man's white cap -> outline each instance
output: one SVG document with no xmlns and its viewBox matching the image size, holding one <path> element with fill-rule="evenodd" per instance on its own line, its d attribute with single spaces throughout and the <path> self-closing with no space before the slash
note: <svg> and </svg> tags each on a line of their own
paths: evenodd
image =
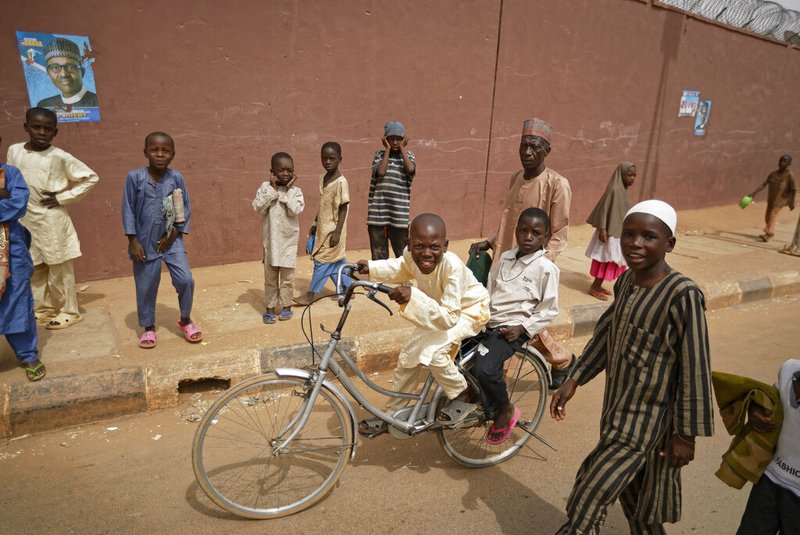
<svg viewBox="0 0 800 535">
<path fill-rule="evenodd" d="M 670 205 L 663 201 L 654 199 L 640 202 L 633 206 L 626 214 L 625 218 L 634 213 L 644 213 L 652 215 L 658 218 L 669 227 L 673 235 L 675 235 L 677 220 L 677 215 L 675 211 Z"/>
</svg>

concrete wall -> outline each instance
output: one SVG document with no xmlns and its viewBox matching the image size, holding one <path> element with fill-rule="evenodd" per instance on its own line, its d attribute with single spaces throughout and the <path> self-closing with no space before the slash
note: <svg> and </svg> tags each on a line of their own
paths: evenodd
<svg viewBox="0 0 800 535">
<path fill-rule="evenodd" d="M 517 148 L 522 119 L 535 114 L 552 122 L 556 130 L 549 164 L 570 179 L 574 191 L 573 222 L 582 223 L 618 161 L 628 158 L 639 164 L 640 178 L 632 194 L 635 199 L 656 195 L 685 208 L 733 202 L 775 167 L 779 153 L 797 151 L 800 135 L 792 108 L 800 78 L 799 51 L 632 0 L 548 0 L 270 1 L 129 0 L 124 2 L 83 1 L 80 11 L 63 2 L 45 0 L 14 10 L 14 17 L 0 18 L 0 35 L 5 35 L 0 62 L 2 109 L 0 131 L 5 145 L 26 139 L 21 126 L 28 99 L 13 40 L 14 30 L 89 35 L 98 59 L 94 65 L 102 117 L 98 124 L 63 124 L 55 143 L 85 161 L 101 175 L 101 182 L 88 198 L 70 209 L 85 252 L 77 267 L 80 280 L 130 274 L 118 211 L 125 172 L 146 163 L 141 151 L 145 133 L 162 129 L 175 136 L 177 153 L 173 166 L 186 175 L 193 201 L 193 227 L 187 245 L 195 267 L 259 258 L 258 219 L 249 205 L 260 182 L 267 178 L 269 154 L 282 149 L 292 153 L 308 207 L 301 220 L 304 228 L 310 223 L 318 196 L 319 146 L 329 139 L 344 144 L 343 171 L 350 183 L 349 248 L 367 247 L 365 222 L 371 158 L 379 144 L 385 119 L 405 121 L 420 166 L 413 190 L 412 212 L 435 211 L 446 217 L 452 238 L 493 234 L 510 173 L 519 168 Z M 691 119 L 676 118 L 681 89 L 695 89 L 714 101 L 706 138 L 692 137 Z"/>
</svg>

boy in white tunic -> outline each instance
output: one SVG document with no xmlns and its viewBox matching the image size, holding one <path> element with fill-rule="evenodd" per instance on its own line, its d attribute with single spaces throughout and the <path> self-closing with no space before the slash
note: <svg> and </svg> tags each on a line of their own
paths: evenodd
<svg viewBox="0 0 800 535">
<path fill-rule="evenodd" d="M 272 324 L 276 322 L 276 311 L 278 304 L 282 307 L 277 319 L 283 321 L 291 319 L 292 315 L 291 307 L 293 299 L 294 282 L 299 234 L 298 215 L 304 210 L 304 197 L 299 187 L 294 186 L 297 178 L 292 157 L 284 152 L 278 152 L 271 157 L 270 180 L 262 183 L 252 203 L 254 210 L 262 215 L 262 235 L 264 252 L 263 257 L 265 280 L 265 292 L 266 310 L 262 317 L 263 323 Z"/>
<path fill-rule="evenodd" d="M 409 246 L 400 258 L 372 261 L 362 260 L 358 262 L 360 273 L 369 275 L 370 279 L 393 283 L 415 281 L 416 287 L 404 285 L 395 287 L 388 297 L 400 305 L 399 314 L 417 327 L 400 353 L 394 375 L 394 391 L 410 392 L 426 372 L 422 367 L 427 367 L 450 401 L 442 410 L 438 418 L 443 423 L 457 424 L 474 410 L 466 380 L 456 367 L 453 360 L 462 340 L 480 333 L 489 318 L 489 294 L 456 254 L 447 252 L 448 243 L 444 221 L 435 214 L 422 214 L 414 219 L 410 226 Z M 387 411 L 393 412 L 402 408 L 407 400 L 393 397 L 387 405 Z"/>
<path fill-rule="evenodd" d="M 72 260 L 81 256 L 80 245 L 77 234 L 65 206 L 85 196 L 99 181 L 98 175 L 82 162 L 70 154 L 51 145 L 52 140 L 58 132 L 56 114 L 44 108 L 31 108 L 26 113 L 25 129 L 30 137 L 30 141 L 13 145 L 8 149 L 7 162 L 20 169 L 30 191 L 27 213 L 20 221 L 32 234 L 30 252 L 35 266 L 31 281 L 37 322 L 47 322 L 47 329 L 64 329 L 82 320 L 78 307 L 73 266 Z"/>
<path fill-rule="evenodd" d="M 481 352 L 471 372 L 479 381 L 484 397 L 484 405 L 487 419 L 492 419 L 493 423 L 485 437 L 486 442 L 492 445 L 499 445 L 509 438 L 520 417 L 520 410 L 510 402 L 504 377 L 504 362 L 527 343 L 531 345 L 539 344 L 538 334 L 554 320 L 558 313 L 558 298 L 559 268 L 545 256 L 547 252 L 544 246 L 550 238 L 550 221 L 546 212 L 538 208 L 527 208 L 519 216 L 515 230 L 516 247 L 501 254 L 497 269 L 491 271 L 487 286 L 490 296 L 490 319 L 487 325 L 487 332 L 478 337 L 485 351 Z"/>
</svg>

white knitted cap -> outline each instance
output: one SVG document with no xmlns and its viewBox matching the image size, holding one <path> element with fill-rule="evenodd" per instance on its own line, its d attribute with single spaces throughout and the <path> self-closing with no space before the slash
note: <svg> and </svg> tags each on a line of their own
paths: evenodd
<svg viewBox="0 0 800 535">
<path fill-rule="evenodd" d="M 634 213 L 644 213 L 652 215 L 656 217 L 666 224 L 675 236 L 677 221 L 677 215 L 675 211 L 670 205 L 663 201 L 654 199 L 640 202 L 633 206 L 626 214 L 625 218 Z"/>
</svg>

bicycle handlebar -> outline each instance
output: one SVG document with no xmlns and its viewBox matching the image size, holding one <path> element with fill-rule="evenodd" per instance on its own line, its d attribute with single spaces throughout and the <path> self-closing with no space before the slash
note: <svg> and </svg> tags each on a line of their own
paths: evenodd
<svg viewBox="0 0 800 535">
<path fill-rule="evenodd" d="M 356 288 L 360 287 L 388 294 L 394 289 L 392 287 L 378 282 L 355 279 L 339 299 L 339 305 L 344 306 L 350 301 Z M 337 293 L 341 294 L 341 276 L 344 269 L 349 269 L 351 276 L 355 273 L 358 268 L 358 264 L 352 263 L 341 265 L 338 271 L 337 282 Z M 391 315 L 392 311 L 382 302 L 369 296 L 369 297 L 388 310 Z"/>
</svg>

